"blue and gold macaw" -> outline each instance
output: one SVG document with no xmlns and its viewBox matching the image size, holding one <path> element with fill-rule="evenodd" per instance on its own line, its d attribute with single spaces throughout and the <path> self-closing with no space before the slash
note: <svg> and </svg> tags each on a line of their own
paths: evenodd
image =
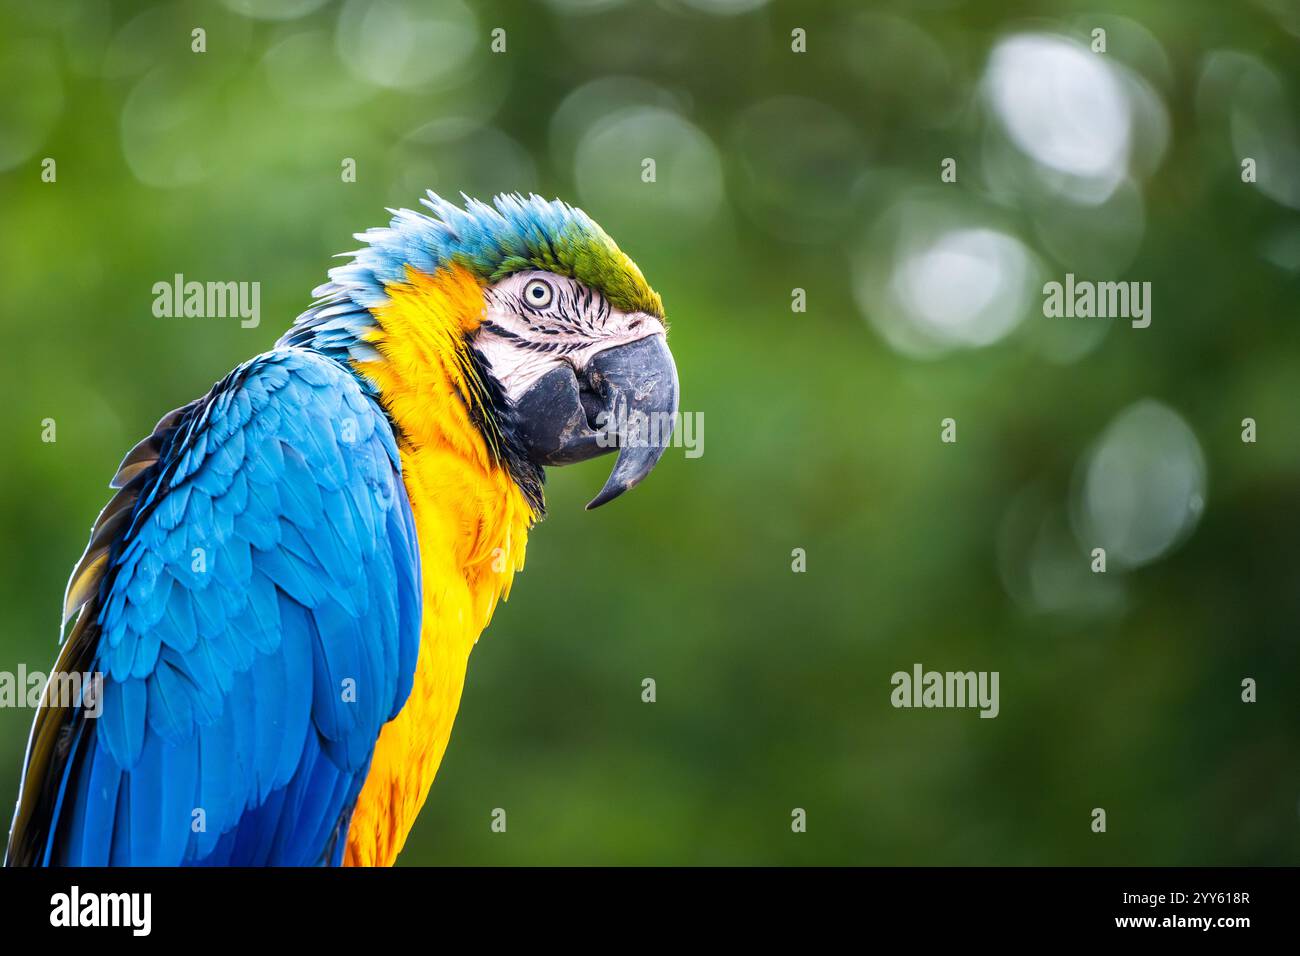
<svg viewBox="0 0 1300 956">
<path fill-rule="evenodd" d="M 429 193 L 426 214 L 402 209 L 318 289 L 315 302 L 270 351 L 236 368 L 203 397 L 170 413 L 126 456 L 67 589 L 64 621 L 75 618 L 53 672 L 103 676 L 74 700 L 59 699 L 49 682 L 33 727 L 5 861 L 19 865 L 391 865 L 433 783 L 457 712 L 469 653 L 524 561 L 527 532 L 543 516 L 543 468 L 619 451 L 611 476 L 588 508 L 603 504 L 639 482 L 659 460 L 676 416 L 678 387 L 660 300 L 636 266 L 586 214 L 561 202 L 513 195 L 455 205 Z"/>
</svg>

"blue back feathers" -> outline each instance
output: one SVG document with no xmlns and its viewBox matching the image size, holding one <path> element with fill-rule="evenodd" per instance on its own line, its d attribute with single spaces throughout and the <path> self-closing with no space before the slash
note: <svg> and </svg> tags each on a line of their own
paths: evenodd
<svg viewBox="0 0 1300 956">
<path fill-rule="evenodd" d="M 80 865 L 277 864 L 338 863 L 349 818 L 381 726 L 402 708 L 415 671 L 421 610 L 418 545 L 392 430 L 383 412 L 346 368 L 304 349 L 284 348 L 243 365 L 182 415 L 142 482 L 130 521 L 115 541 L 93 610 L 98 636 L 92 668 L 103 672 L 102 716 L 70 724 L 71 755 L 62 768 L 40 863 Z"/>
</svg>

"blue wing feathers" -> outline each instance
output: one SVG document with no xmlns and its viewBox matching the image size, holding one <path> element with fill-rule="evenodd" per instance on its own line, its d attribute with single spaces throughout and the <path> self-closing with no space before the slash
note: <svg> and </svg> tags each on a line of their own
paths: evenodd
<svg viewBox="0 0 1300 956">
<path fill-rule="evenodd" d="M 101 597 L 94 668 L 104 673 L 101 717 L 81 723 L 50 830 L 47 861 L 68 864 L 310 864 L 339 861 L 348 817 L 364 780 L 380 727 L 400 710 L 413 684 L 420 620 L 418 546 L 393 431 L 381 409 L 349 372 L 333 360 L 300 348 L 280 348 L 243 366 L 189 410 L 164 448 L 114 549 Z"/>
</svg>

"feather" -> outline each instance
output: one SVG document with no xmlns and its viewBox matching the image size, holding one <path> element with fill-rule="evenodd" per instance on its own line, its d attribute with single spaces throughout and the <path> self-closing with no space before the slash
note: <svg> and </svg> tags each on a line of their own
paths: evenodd
<svg viewBox="0 0 1300 956">
<path fill-rule="evenodd" d="M 223 380 L 207 398 L 165 417 L 151 436 L 131 451 L 118 475 L 119 491 L 95 524 L 91 546 L 71 578 L 64 609 L 81 613 L 59 663 L 104 670 L 102 713 L 94 722 L 52 707 L 39 711 L 11 848 L 55 863 L 174 864 L 207 862 L 313 864 L 337 853 L 338 834 L 361 787 L 380 728 L 399 704 L 393 696 L 413 680 L 419 621 L 399 594 L 418 592 L 419 571 L 413 543 L 378 534 L 380 514 L 403 511 L 402 527 L 413 528 L 409 502 L 393 494 L 400 481 L 388 449 L 396 444 L 385 415 L 357 378 L 331 359 L 292 347 L 257 358 Z M 335 689 L 344 679 L 357 682 L 357 703 L 345 703 Z M 346 443 L 338 421 L 345 414 L 357 422 Z M 192 832 L 192 813 L 206 814 L 207 830 Z M 360 465 L 384 460 L 382 476 Z M 52 746 L 56 738 L 69 742 L 61 757 Z"/>
<path fill-rule="evenodd" d="M 63 621 L 64 625 L 87 602 L 99 587 L 104 571 L 108 564 L 109 548 L 105 544 L 98 549 L 83 556 L 71 575 L 65 597 L 63 612 Z"/>
</svg>

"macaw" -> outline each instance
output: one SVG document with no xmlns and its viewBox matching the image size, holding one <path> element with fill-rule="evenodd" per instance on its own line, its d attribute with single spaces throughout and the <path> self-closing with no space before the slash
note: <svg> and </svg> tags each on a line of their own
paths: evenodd
<svg viewBox="0 0 1300 956">
<path fill-rule="evenodd" d="M 425 212 L 394 210 L 389 227 L 369 230 L 276 345 L 227 374 L 206 395 L 168 414 L 125 458 L 65 593 L 64 626 L 76 615 L 54 667 L 54 675 L 90 674 L 73 700 L 59 698 L 48 683 L 32 729 L 6 856 L 9 865 L 392 865 L 433 783 L 457 713 L 469 654 L 524 563 L 527 532 L 544 516 L 543 469 L 618 450 L 612 474 L 587 508 L 603 505 L 644 479 L 662 455 L 677 414 L 678 382 L 661 301 L 636 266 L 588 215 L 562 202 L 513 194 L 457 205 L 428 192 Z"/>
</svg>

